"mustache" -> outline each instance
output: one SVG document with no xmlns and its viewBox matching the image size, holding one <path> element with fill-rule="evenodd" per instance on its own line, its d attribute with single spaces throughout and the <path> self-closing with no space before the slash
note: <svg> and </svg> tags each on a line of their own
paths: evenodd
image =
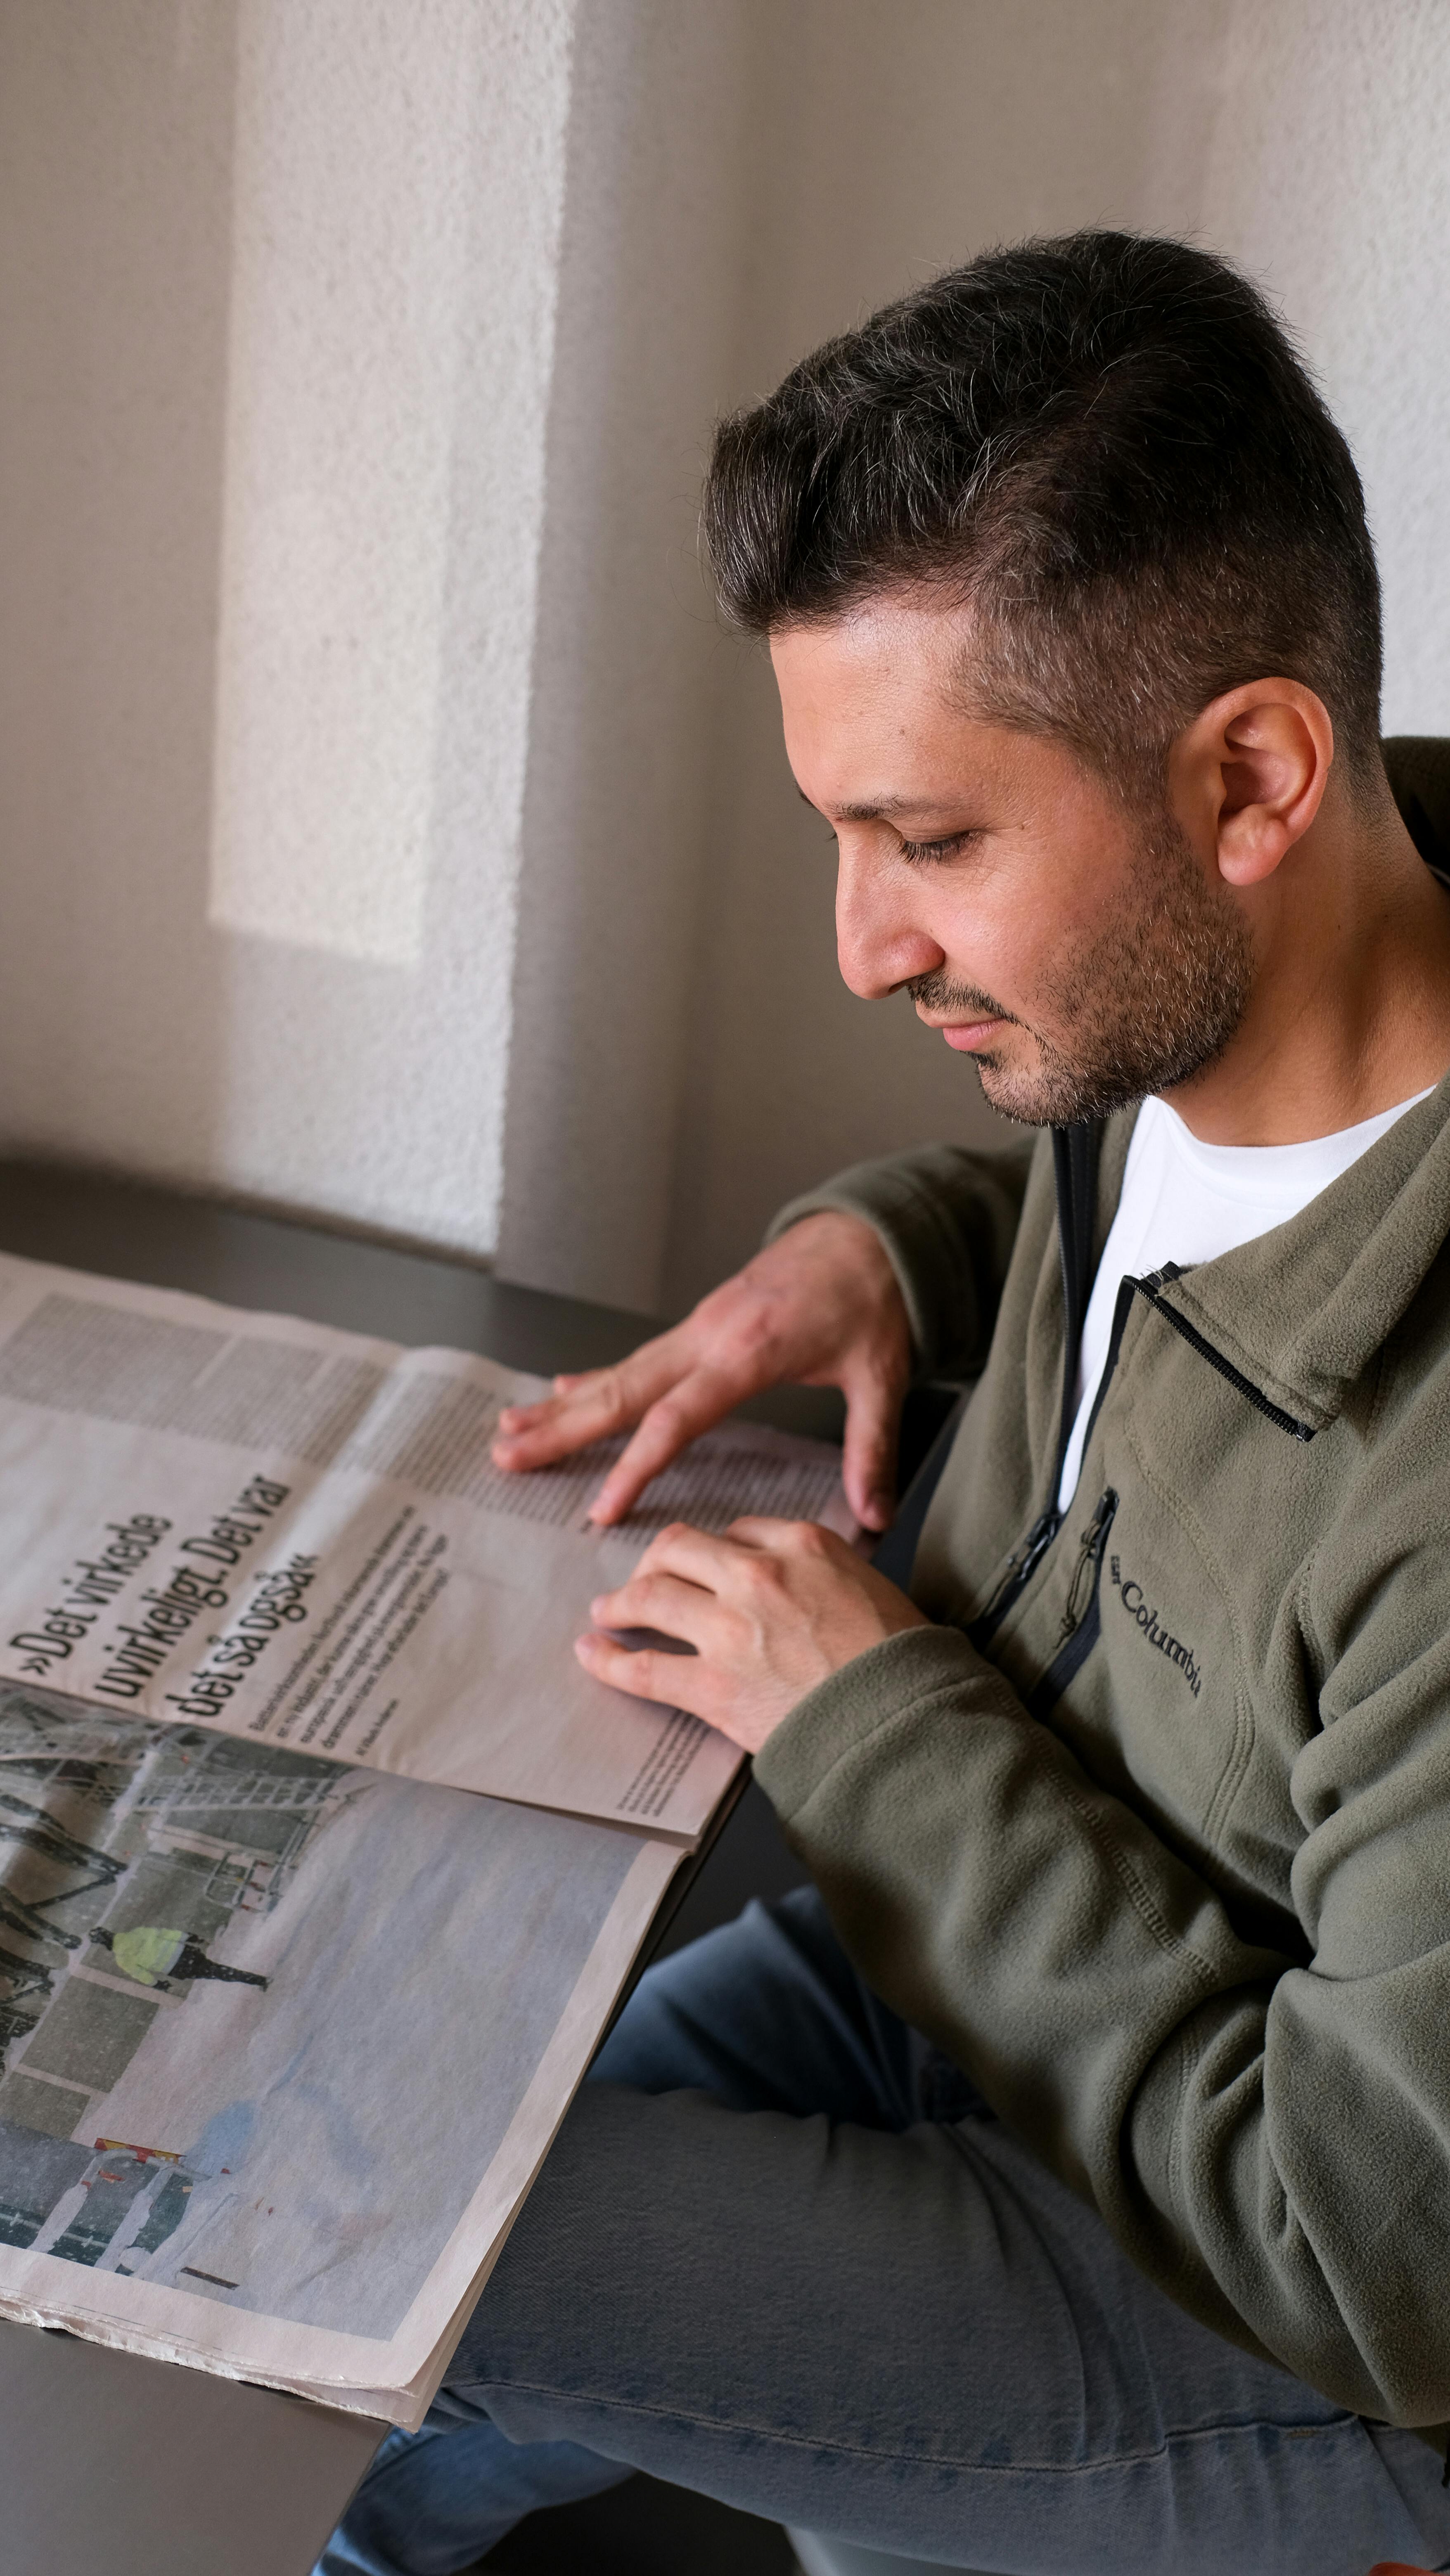
<svg viewBox="0 0 1450 2576">
<path fill-rule="evenodd" d="M 907 980 L 904 988 L 913 1002 L 934 1015 L 970 1020 L 997 1019 L 1021 1026 L 1018 1018 L 982 989 L 955 980 L 942 968 Z"/>
</svg>

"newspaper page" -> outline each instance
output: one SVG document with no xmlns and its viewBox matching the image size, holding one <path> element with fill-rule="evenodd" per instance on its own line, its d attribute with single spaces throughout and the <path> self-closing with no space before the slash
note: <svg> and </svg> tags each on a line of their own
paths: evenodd
<svg viewBox="0 0 1450 2576">
<path fill-rule="evenodd" d="M 116 1716 L 20 1684 L 0 1685 L 0 2314 L 287 2388 L 415 2428 L 441 2377 L 461 2324 L 552 2139 L 681 1851 L 630 1829 L 519 1808 L 196 1728 Z"/>
<path fill-rule="evenodd" d="M 454 1351 L 416 1349 L 0 1256 L 0 1677 L 65 1692 L 118 1714 L 219 1728 L 255 1747 L 309 1754 L 695 1839 L 739 1764 L 735 1747 L 691 1716 L 638 1701 L 585 1675 L 571 1651 L 593 1594 L 621 1583 L 654 1531 L 676 1518 L 719 1530 L 744 1511 L 815 1520 L 852 1532 L 834 1450 L 766 1430 L 730 1425 L 700 1440 L 653 1484 L 626 1525 L 596 1531 L 585 1517 L 618 1443 L 526 1477 L 499 1472 L 488 1454 L 500 1409 L 543 1393 L 543 1382 Z"/>
</svg>

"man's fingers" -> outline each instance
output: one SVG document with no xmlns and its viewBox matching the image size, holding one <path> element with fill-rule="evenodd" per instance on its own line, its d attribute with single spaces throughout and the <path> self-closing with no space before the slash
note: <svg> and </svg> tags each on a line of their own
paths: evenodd
<svg viewBox="0 0 1450 2576">
<path fill-rule="evenodd" d="M 617 1591 L 597 1597 L 589 1606 L 589 1616 L 598 1629 L 612 1631 L 651 1630 L 680 1639 L 699 1649 L 716 1597 L 696 1583 L 660 1572 L 636 1575 Z"/>
<path fill-rule="evenodd" d="M 806 1554 L 814 1556 L 835 1556 L 855 1564 L 860 1561 L 848 1542 L 822 1524 L 762 1515 L 743 1515 L 730 1524 L 725 1539 L 753 1553 Z"/>
<path fill-rule="evenodd" d="M 738 1566 L 741 1551 L 728 1536 L 713 1535 L 681 1521 L 659 1532 L 643 1553 L 629 1578 L 631 1582 L 663 1572 L 692 1584 L 707 1593 L 719 1593 L 730 1580 L 732 1566 Z"/>
<path fill-rule="evenodd" d="M 708 1718 L 708 1710 L 697 1703 L 708 1695 L 709 1686 L 699 1659 L 684 1658 L 654 1650 L 631 1651 L 593 1630 L 576 1639 L 574 1652 L 580 1663 L 593 1677 L 634 1696 Z"/>
<path fill-rule="evenodd" d="M 619 1424 L 620 1396 L 616 1372 L 600 1373 L 602 1382 L 561 1390 L 533 1405 L 507 1408 L 500 1414 L 493 1447 L 495 1463 L 507 1467 L 541 1465 L 610 1433 Z"/>
<path fill-rule="evenodd" d="M 883 1531 L 890 1526 L 895 1514 L 898 1440 L 903 1389 L 888 1386 L 876 1377 L 846 1384 L 847 1416 L 844 1440 L 843 1479 L 848 1501 L 858 1521 L 869 1530 Z"/>
<path fill-rule="evenodd" d="M 695 1437 L 719 1423 L 740 1399 L 741 1389 L 735 1377 L 701 1368 L 676 1383 L 648 1409 L 635 1434 L 591 1504 L 589 1518 L 597 1524 L 607 1525 L 623 1520 L 646 1487 Z"/>
<path fill-rule="evenodd" d="M 668 1334 L 647 1345 L 618 1366 L 556 1381 L 554 1394 L 531 1406 L 505 1408 L 500 1417 L 492 1454 L 496 1465 L 512 1470 L 543 1466 L 633 1425 L 674 1382 L 680 1372 L 681 1359 L 676 1336 Z"/>
</svg>

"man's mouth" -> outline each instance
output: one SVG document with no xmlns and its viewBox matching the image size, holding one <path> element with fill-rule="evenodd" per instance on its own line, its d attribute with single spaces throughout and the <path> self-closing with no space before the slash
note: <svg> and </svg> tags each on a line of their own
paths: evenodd
<svg viewBox="0 0 1450 2576">
<path fill-rule="evenodd" d="M 955 1051 L 971 1052 L 985 1046 L 1008 1025 L 1005 1019 L 999 1017 L 968 1022 L 947 1024 L 940 1030 L 947 1045 Z"/>
<path fill-rule="evenodd" d="M 1005 1016 L 999 1015 L 945 1021 L 933 1019 L 917 1007 L 924 1026 L 940 1032 L 949 1047 L 958 1052 L 973 1052 L 988 1045 L 1009 1023 Z"/>
<path fill-rule="evenodd" d="M 942 968 L 910 980 L 906 987 L 920 1022 L 927 1028 L 939 1032 L 954 1052 L 979 1053 L 990 1047 L 1006 1027 L 1016 1024 L 1013 1014 L 1004 1011 L 987 990 L 956 979 Z"/>
</svg>

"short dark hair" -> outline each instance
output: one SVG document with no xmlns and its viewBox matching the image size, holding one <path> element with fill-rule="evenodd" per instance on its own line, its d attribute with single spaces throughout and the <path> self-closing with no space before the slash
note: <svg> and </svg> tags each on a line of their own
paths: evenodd
<svg viewBox="0 0 1450 2576">
<path fill-rule="evenodd" d="M 1326 702 L 1345 764 L 1364 781 L 1377 764 L 1381 651 L 1379 586 L 1361 485 L 1348 447 L 1282 325 L 1258 290 L 1225 261 L 1180 241 L 1097 230 L 990 251 L 895 302 L 799 363 L 771 396 L 719 425 L 705 488 L 702 531 L 720 605 L 734 627 L 750 633 L 831 618 L 882 591 L 934 585 L 969 601 L 985 650 L 972 658 L 971 695 L 987 716 L 1059 736 L 1133 790 L 1162 769 L 1171 738 L 1218 693 L 1269 674 L 1298 679 Z"/>
</svg>

